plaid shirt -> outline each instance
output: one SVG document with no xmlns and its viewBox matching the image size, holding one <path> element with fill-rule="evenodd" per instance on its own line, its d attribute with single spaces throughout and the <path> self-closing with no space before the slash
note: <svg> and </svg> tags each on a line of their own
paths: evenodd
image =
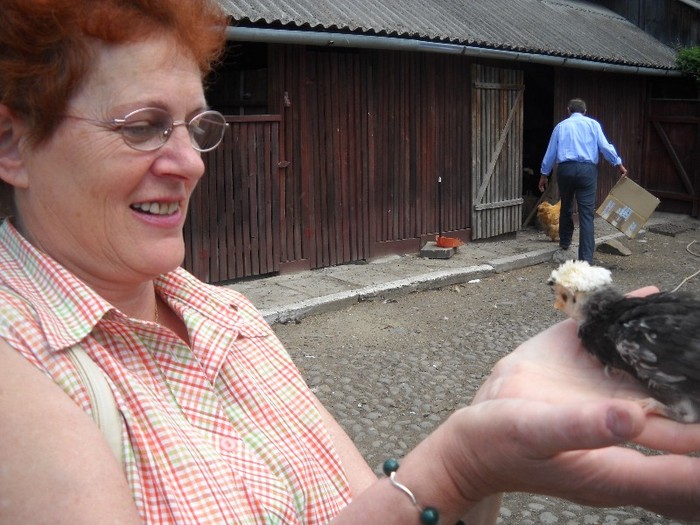
<svg viewBox="0 0 700 525">
<path fill-rule="evenodd" d="M 326 524 L 351 500 L 348 483 L 335 450 L 303 380 L 277 337 L 246 298 L 231 290 L 202 283 L 180 268 L 156 280 L 156 292 L 186 324 L 190 338 L 190 347 L 162 326 L 125 316 L 67 270 L 25 241 L 6 219 L 0 227 L 0 337 L 55 381 L 84 411 L 91 413 L 89 397 L 65 351 L 75 345 L 81 345 L 106 374 L 124 421 L 122 437 L 126 475 L 142 519 L 147 523 L 208 524 Z"/>
</svg>

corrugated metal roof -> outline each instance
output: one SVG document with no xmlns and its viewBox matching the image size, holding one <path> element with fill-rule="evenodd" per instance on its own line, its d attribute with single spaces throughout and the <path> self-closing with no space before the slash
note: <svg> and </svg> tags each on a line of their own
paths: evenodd
<svg viewBox="0 0 700 525">
<path fill-rule="evenodd" d="M 289 29 L 309 29 L 418 39 L 513 51 L 550 55 L 632 66 L 671 69 L 675 68 L 675 51 L 613 12 L 590 3 L 572 0 L 220 0 L 223 8 L 241 24 L 284 26 Z"/>
</svg>

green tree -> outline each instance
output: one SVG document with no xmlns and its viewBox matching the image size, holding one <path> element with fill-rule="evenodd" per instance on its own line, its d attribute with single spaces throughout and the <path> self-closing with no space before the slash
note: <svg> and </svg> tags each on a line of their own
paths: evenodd
<svg viewBox="0 0 700 525">
<path fill-rule="evenodd" d="M 700 46 L 693 46 L 680 49 L 677 54 L 676 61 L 677 66 L 683 73 L 692 77 L 698 82 L 700 83 Z"/>
</svg>

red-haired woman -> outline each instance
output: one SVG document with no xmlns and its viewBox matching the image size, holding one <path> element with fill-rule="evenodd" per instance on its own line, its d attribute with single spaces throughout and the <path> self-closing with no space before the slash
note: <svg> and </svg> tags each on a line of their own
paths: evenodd
<svg viewBox="0 0 700 525">
<path fill-rule="evenodd" d="M 471 522 L 494 522 L 501 490 L 538 491 L 598 505 L 638 504 L 677 517 L 699 517 L 698 460 L 677 454 L 652 458 L 613 445 L 632 439 L 678 452 L 700 447 L 699 428 L 646 418 L 638 403 L 623 398 L 641 394 L 619 378 L 607 378 L 579 349 L 572 325 L 562 324 L 526 344 L 501 363 L 470 407 L 458 411 L 397 465 L 387 463 L 388 476 L 378 480 L 344 432 L 311 393 L 275 335 L 252 305 L 237 292 L 204 284 L 180 268 L 184 251 L 182 229 L 191 193 L 205 170 L 200 153 L 218 147 L 226 128 L 224 117 L 207 106 L 201 82 L 223 47 L 226 19 L 215 2 L 204 0 L 4 0 L 0 5 L 0 179 L 12 189 L 14 213 L 0 225 L 0 523 L 41 523 L 314 524 L 403 524 L 453 523 L 470 512 Z M 118 448 L 124 462 L 117 461 L 93 419 L 93 401 L 70 356 L 75 349 L 86 353 L 106 378 L 119 411 Z"/>
</svg>

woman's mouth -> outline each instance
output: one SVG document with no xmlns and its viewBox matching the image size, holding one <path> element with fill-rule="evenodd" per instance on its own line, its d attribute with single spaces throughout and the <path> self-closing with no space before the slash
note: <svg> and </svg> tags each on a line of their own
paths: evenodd
<svg viewBox="0 0 700 525">
<path fill-rule="evenodd" d="M 155 202 L 144 202 L 142 203 L 132 204 L 131 208 L 137 211 L 153 215 L 166 216 L 174 214 L 181 206 L 178 202 L 163 203 Z"/>
</svg>

